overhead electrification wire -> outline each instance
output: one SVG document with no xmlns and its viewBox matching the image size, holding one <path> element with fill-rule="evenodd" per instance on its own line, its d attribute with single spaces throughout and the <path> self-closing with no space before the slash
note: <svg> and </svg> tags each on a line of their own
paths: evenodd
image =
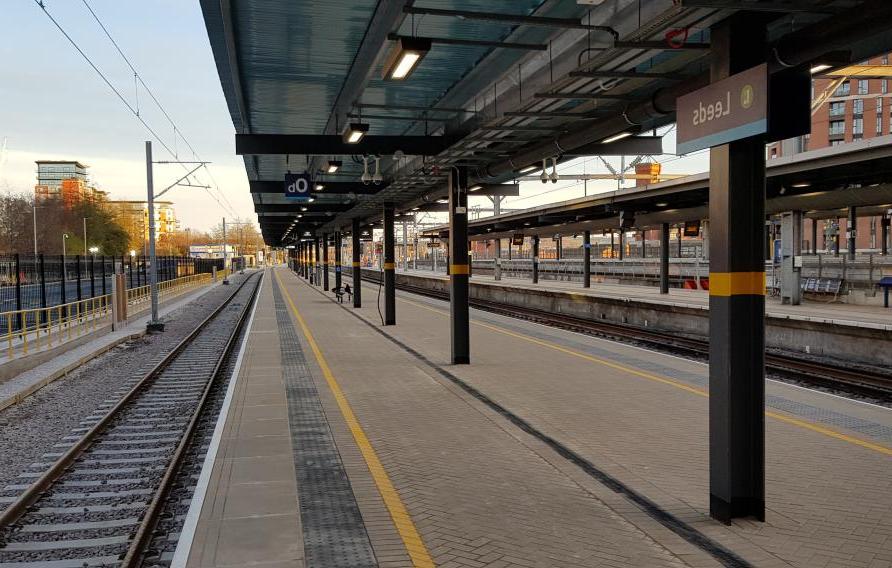
<svg viewBox="0 0 892 568">
<path fill-rule="evenodd" d="M 165 117 L 173 128 L 174 134 L 174 156 L 178 159 L 178 154 L 176 151 L 176 142 L 177 134 L 181 138 L 197 161 L 203 161 L 187 138 L 158 99 L 152 90 L 144 80 L 126 54 L 125 54 L 102 21 L 93 9 L 87 0 L 82 0 L 82 2 L 100 27 L 115 49 L 134 74 L 135 79 L 146 91 L 155 104 Z M 231 203 L 226 196 L 220 189 L 209 167 L 205 163 L 203 167 L 210 177 L 217 192 L 223 199 L 229 207 L 223 207 L 232 214 L 237 216 Z"/>
<path fill-rule="evenodd" d="M 161 146 L 172 156 L 177 160 L 177 154 L 162 138 L 158 133 L 140 114 L 137 108 L 135 108 L 111 82 L 108 78 L 47 9 L 43 0 L 34 0 L 35 4 L 39 7 L 53 24 L 119 99 Z M 134 72 L 136 76 L 165 115 L 170 120 L 169 116 L 139 76 L 126 57 L 108 33 L 88 4 L 87 6 L 118 51 Z M 237 217 L 237 215 L 231 206 L 227 207 L 214 195 L 208 192 L 209 196 L 213 198 L 222 208 Z M 186 142 L 196 159 L 200 159 L 180 132 L 180 136 Z M 209 170 L 205 167 L 209 174 Z"/>
</svg>

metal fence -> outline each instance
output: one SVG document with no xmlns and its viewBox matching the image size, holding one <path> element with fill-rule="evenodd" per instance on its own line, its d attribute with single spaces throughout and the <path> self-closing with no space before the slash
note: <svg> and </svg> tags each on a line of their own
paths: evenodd
<svg viewBox="0 0 892 568">
<path fill-rule="evenodd" d="M 96 255 L 85 257 L 78 255 L 17 254 L 0 254 L 0 330 L 11 326 L 17 329 L 24 324 L 17 318 L 9 318 L 5 313 L 57 306 L 104 296 L 110 293 L 112 276 L 116 273 L 124 273 L 128 288 L 138 288 L 148 284 L 149 258 L 142 256 L 116 256 Z M 215 267 L 222 271 L 222 259 L 199 259 L 171 256 L 158 256 L 157 260 L 158 266 L 158 281 L 163 282 L 195 274 L 210 273 Z M 52 317 L 53 312 L 49 310 L 48 315 Z"/>
</svg>

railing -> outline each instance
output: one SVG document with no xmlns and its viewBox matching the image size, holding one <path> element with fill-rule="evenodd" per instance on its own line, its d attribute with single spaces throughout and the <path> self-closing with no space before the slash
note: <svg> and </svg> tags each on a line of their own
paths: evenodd
<svg viewBox="0 0 892 568">
<path fill-rule="evenodd" d="M 90 298 L 49 307 L 9 311 L 0 313 L 0 346 L 5 346 L 6 361 L 16 358 L 17 354 L 26 355 L 32 352 L 51 348 L 95 330 L 111 319 L 111 293 Z M 197 287 L 210 283 L 213 277 L 207 272 L 182 277 L 158 283 L 159 300 L 170 299 Z M 128 315 L 138 314 L 150 307 L 150 286 L 146 285 L 127 289 Z M 222 270 L 217 273 L 218 278 L 224 278 L 229 275 L 229 270 Z"/>
</svg>

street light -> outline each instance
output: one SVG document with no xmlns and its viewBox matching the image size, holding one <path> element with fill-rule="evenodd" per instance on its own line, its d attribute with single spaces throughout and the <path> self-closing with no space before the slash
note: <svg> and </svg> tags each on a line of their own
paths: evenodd
<svg viewBox="0 0 892 568">
<path fill-rule="evenodd" d="M 129 253 L 131 257 L 135 257 L 136 255 L 136 250 L 132 249 L 129 252 Z"/>
<path fill-rule="evenodd" d="M 64 269 L 66 258 L 66 242 L 70 235 L 66 233 L 63 233 L 62 238 L 62 245 L 63 267 L 63 271 Z"/>
<path fill-rule="evenodd" d="M 91 246 L 93 247 L 89 247 L 89 252 L 94 255 L 98 253 L 100 249 L 99 248 L 98 246 Z"/>
</svg>

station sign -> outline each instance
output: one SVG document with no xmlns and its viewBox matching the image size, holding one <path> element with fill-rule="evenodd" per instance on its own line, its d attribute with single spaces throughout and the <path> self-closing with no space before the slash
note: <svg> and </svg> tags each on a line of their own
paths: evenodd
<svg viewBox="0 0 892 568">
<path fill-rule="evenodd" d="M 311 196 L 310 188 L 312 187 L 312 181 L 309 173 L 295 174 L 289 173 L 285 175 L 284 186 L 284 196 L 290 200 L 301 202 L 308 202 Z"/>
<path fill-rule="evenodd" d="M 441 243 L 440 242 L 432 241 L 427 244 L 428 248 L 439 248 L 441 247 Z"/>
<path fill-rule="evenodd" d="M 711 84 L 677 99 L 676 115 L 677 119 L 677 154 L 683 154 L 762 134 L 768 133 L 768 64 L 762 64 Z"/>
<path fill-rule="evenodd" d="M 522 246 L 524 243 L 524 237 L 523 233 L 515 233 L 512 237 L 512 244 L 518 246 Z"/>
</svg>

